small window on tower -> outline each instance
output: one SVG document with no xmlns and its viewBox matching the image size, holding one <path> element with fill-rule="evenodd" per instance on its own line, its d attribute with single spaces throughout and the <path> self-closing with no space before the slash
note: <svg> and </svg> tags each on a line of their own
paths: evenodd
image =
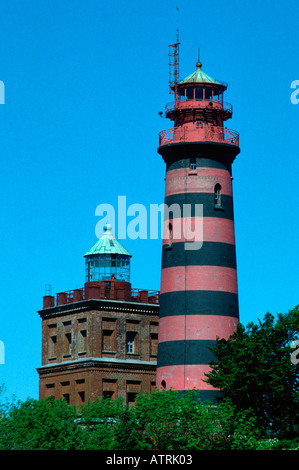
<svg viewBox="0 0 299 470">
<path fill-rule="evenodd" d="M 191 157 L 190 160 L 190 169 L 192 170 L 196 170 L 196 157 Z"/>
<path fill-rule="evenodd" d="M 216 208 L 220 208 L 222 207 L 221 194 L 221 186 L 218 182 L 215 186 L 214 193 L 214 198 L 215 206 Z"/>
<path fill-rule="evenodd" d="M 173 237 L 173 230 L 172 225 L 173 224 L 169 223 L 169 247 L 173 246 L 172 245 Z"/>
</svg>

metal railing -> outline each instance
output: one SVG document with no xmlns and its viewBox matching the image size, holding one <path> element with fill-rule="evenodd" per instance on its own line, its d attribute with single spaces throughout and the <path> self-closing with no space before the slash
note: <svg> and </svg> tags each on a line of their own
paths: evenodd
<svg viewBox="0 0 299 470">
<path fill-rule="evenodd" d="M 118 287 L 113 288 L 112 286 L 107 289 L 103 283 L 101 286 L 94 285 L 91 287 L 92 291 L 88 291 L 89 287 L 80 288 L 57 293 L 56 296 L 48 295 L 44 296 L 44 304 L 43 308 L 53 307 L 90 299 L 100 299 L 121 300 L 144 303 L 154 304 L 158 305 L 159 303 L 160 292 L 155 290 L 149 290 L 134 288 L 125 289 Z"/>
<path fill-rule="evenodd" d="M 191 126 L 184 126 L 176 127 L 164 130 L 159 133 L 159 147 L 161 146 L 168 145 L 173 143 L 192 142 L 210 142 L 225 143 L 234 145 L 239 146 L 239 134 L 237 131 L 221 127 L 207 125 L 202 127 L 198 126 L 195 124 Z"/>
<path fill-rule="evenodd" d="M 193 108 L 202 109 L 215 109 L 223 111 L 232 115 L 233 105 L 227 102 L 214 101 L 199 99 L 190 99 L 188 100 L 178 100 L 177 102 L 173 101 L 165 105 L 165 114 L 169 113 L 176 109 L 178 110 L 185 109 Z"/>
</svg>

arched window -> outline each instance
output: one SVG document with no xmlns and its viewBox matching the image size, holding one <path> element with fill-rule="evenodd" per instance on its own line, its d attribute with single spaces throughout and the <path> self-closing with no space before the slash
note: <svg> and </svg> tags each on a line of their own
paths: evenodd
<svg viewBox="0 0 299 470">
<path fill-rule="evenodd" d="M 172 225 L 173 224 L 169 223 L 169 242 L 168 244 L 170 248 L 172 246 L 173 236 L 173 230 Z"/>
<path fill-rule="evenodd" d="M 214 193 L 214 197 L 215 207 L 221 207 L 221 186 L 218 182 L 215 186 Z"/>
</svg>

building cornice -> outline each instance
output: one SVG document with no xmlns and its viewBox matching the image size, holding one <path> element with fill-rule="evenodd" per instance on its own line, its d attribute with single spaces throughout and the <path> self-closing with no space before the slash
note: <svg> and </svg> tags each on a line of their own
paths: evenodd
<svg viewBox="0 0 299 470">
<path fill-rule="evenodd" d="M 44 365 L 37 368 L 37 372 L 41 375 L 52 373 L 56 373 L 64 371 L 68 371 L 77 369 L 94 368 L 126 369 L 156 371 L 157 361 L 145 361 L 130 359 L 102 358 L 89 357 L 91 358 L 80 359 L 71 361 L 65 361 L 61 363 L 57 363 Z"/>
<path fill-rule="evenodd" d="M 155 304 L 123 301 L 106 299 L 88 299 L 90 300 L 85 300 L 43 309 L 37 311 L 43 320 L 44 319 L 80 312 L 92 310 L 101 310 L 128 313 L 137 314 L 135 313 L 150 315 L 148 314 L 159 315 L 159 304 Z"/>
</svg>

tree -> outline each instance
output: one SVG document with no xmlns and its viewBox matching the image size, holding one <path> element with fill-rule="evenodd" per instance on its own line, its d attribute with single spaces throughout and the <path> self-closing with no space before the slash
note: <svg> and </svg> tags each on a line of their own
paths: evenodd
<svg viewBox="0 0 299 470">
<path fill-rule="evenodd" d="M 70 450 L 79 448 L 81 443 L 82 437 L 81 429 L 76 423 L 76 410 L 68 405 L 65 400 L 55 400 L 51 397 L 41 401 L 32 399 L 28 399 L 22 403 L 13 404 L 5 413 L 0 420 L 0 450 Z"/>
<path fill-rule="evenodd" d="M 279 314 L 276 321 L 273 315 L 267 313 L 262 321 L 258 320 L 258 324 L 250 323 L 245 327 L 239 323 L 236 332 L 227 340 L 217 338 L 215 347 L 211 348 L 218 360 L 211 364 L 211 372 L 207 374 L 207 382 L 216 387 L 221 389 L 225 397 L 230 398 L 237 410 L 251 410 L 258 419 L 259 427 L 263 432 L 274 436 L 292 438 L 298 433 L 299 373 L 299 365 L 291 362 L 291 355 L 293 351 L 291 347 L 292 342 L 298 338 L 299 328 L 299 313 L 298 306 L 286 314 Z"/>
<path fill-rule="evenodd" d="M 78 412 L 78 423 L 84 431 L 84 443 L 81 447 L 87 450 L 113 450 L 117 444 L 119 433 L 116 437 L 116 431 L 126 419 L 123 417 L 125 413 L 125 407 L 123 399 L 119 398 L 115 400 L 111 400 L 110 398 L 101 398 L 97 397 L 94 401 L 90 401 L 86 404 L 81 406 Z"/>
<path fill-rule="evenodd" d="M 219 416 L 215 407 L 208 404 L 202 404 L 199 400 L 198 390 L 190 390 L 183 393 L 173 390 L 156 389 L 153 393 L 146 392 L 139 394 L 133 409 L 140 441 L 140 449 L 163 450 L 202 450 L 223 449 L 227 447 L 227 442 L 219 422 Z"/>
</svg>

